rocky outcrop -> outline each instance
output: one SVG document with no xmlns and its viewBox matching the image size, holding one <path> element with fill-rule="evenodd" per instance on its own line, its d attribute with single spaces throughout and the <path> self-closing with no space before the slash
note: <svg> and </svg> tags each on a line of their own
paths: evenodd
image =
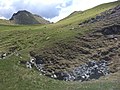
<svg viewBox="0 0 120 90">
<path fill-rule="evenodd" d="M 105 35 L 120 35 L 120 25 L 111 25 L 111 26 L 104 28 L 103 28 L 101 32 Z"/>
<path fill-rule="evenodd" d="M 16 24 L 20 24 L 24 25 L 25 23 L 25 25 L 30 24 L 49 24 L 50 22 L 37 15 L 35 15 L 25 10 L 21 11 L 16 12 L 18 13 L 14 13 L 10 20 L 11 22 Z"/>
<path fill-rule="evenodd" d="M 68 72 L 68 71 L 63 72 L 61 71 L 57 72 L 52 70 L 50 71 L 49 72 L 44 69 L 45 65 L 43 62 L 43 60 L 41 59 L 38 60 L 38 59 L 34 57 L 33 56 L 31 60 L 27 62 L 23 61 L 21 62 L 23 63 L 25 62 L 27 68 L 37 67 L 35 68 L 43 74 L 43 75 L 48 76 L 55 79 L 67 81 L 87 81 L 93 79 L 97 79 L 101 77 L 102 76 L 108 75 L 110 73 L 109 70 L 108 66 L 108 62 L 104 60 L 101 60 L 97 62 L 96 61 L 92 61 L 92 60 L 85 64 L 81 65 L 78 67 L 76 67 L 72 70 Z"/>
</svg>

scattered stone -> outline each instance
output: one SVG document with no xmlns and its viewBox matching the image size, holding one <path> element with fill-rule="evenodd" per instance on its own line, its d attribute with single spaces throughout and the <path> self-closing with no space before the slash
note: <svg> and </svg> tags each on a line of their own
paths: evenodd
<svg viewBox="0 0 120 90">
<path fill-rule="evenodd" d="M 31 69 L 32 68 L 32 64 L 30 62 L 26 62 L 26 67 Z"/>
<path fill-rule="evenodd" d="M 43 67 L 45 67 L 43 62 L 42 59 L 39 58 L 39 60 L 36 59 L 38 58 L 32 57 L 31 56 L 30 61 L 26 62 L 26 67 L 31 69 L 33 66 L 37 68 L 36 69 L 42 73 L 42 75 L 44 75 L 55 79 L 67 81 L 87 81 L 93 79 L 97 79 L 101 77 L 102 76 L 108 75 L 110 73 L 109 70 L 108 66 L 108 62 L 105 60 L 96 61 L 92 60 L 84 64 L 79 66 L 80 67 L 77 67 L 71 71 L 63 71 L 55 72 L 50 70 L 49 72 L 43 69 L 46 69 Z"/>
<path fill-rule="evenodd" d="M 71 28 L 70 29 L 70 30 L 74 30 L 76 28 L 73 27 Z"/>
<path fill-rule="evenodd" d="M 50 38 L 51 37 L 47 37 L 46 40 L 49 40 Z"/>
<path fill-rule="evenodd" d="M 7 53 L 3 52 L 0 52 L 0 59 L 5 59 L 7 57 Z"/>
</svg>

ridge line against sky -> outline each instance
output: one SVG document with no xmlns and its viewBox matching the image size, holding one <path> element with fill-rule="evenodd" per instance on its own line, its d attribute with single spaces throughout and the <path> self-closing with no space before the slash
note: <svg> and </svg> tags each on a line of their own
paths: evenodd
<svg viewBox="0 0 120 90">
<path fill-rule="evenodd" d="M 116 1 L 118 0 L 0 0 L 0 18 L 3 19 L 10 19 L 10 18 L 13 14 L 14 13 L 15 13 L 20 10 L 26 10 L 31 12 L 32 13 L 37 14 L 52 22 L 57 22 L 59 20 L 64 18 L 70 14 L 75 11 L 82 11 L 96 6 L 101 4 L 111 2 Z"/>
</svg>

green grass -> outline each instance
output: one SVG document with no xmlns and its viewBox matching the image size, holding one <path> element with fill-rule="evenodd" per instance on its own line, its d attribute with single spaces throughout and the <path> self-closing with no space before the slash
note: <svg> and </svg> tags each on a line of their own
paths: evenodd
<svg viewBox="0 0 120 90">
<path fill-rule="evenodd" d="M 23 49 L 35 48 L 35 47 L 39 48 L 43 47 L 48 44 L 50 45 L 51 42 L 51 44 L 53 43 L 60 40 L 64 39 L 68 37 L 71 37 L 72 38 L 76 32 L 74 31 L 70 31 L 69 29 L 65 30 L 67 29 L 58 29 L 58 27 L 53 27 L 56 25 L 51 25 L 41 26 L 38 25 L 34 26 L 0 26 L 1 27 L 0 34 L 0 45 L 1 49 L 7 48 L 6 49 L 12 46 L 16 45 Z M 49 38 L 47 41 L 48 36 Z M 66 34 L 67 32 L 67 36 Z"/>
<path fill-rule="evenodd" d="M 101 5 L 91 9 L 85 11 L 81 14 L 76 15 L 76 14 L 57 23 L 56 24 L 44 25 L 30 25 L 32 26 L 25 25 L 19 26 L 21 25 L 0 25 L 0 51 L 8 51 L 9 48 L 15 46 L 22 50 L 20 51 L 23 57 L 22 61 L 23 60 L 28 60 L 28 55 L 29 51 L 34 50 L 39 50 L 42 48 L 50 47 L 54 45 L 56 42 L 60 42 L 61 40 L 65 42 L 70 41 L 68 40 L 74 39 L 74 36 L 81 33 L 82 34 L 83 34 L 90 29 L 88 27 L 82 28 L 78 28 L 74 30 L 70 30 L 71 27 L 78 27 L 78 24 L 83 21 L 91 17 L 93 17 L 97 14 L 117 5 L 120 4 L 120 0 L 119 2 L 117 2 L 106 4 Z M 23 66 L 19 65 L 18 62 L 21 59 L 15 56 L 12 56 L 3 60 L 0 60 L 0 90 L 120 90 L 120 86 L 119 85 L 120 83 L 113 79 L 114 80 L 106 80 L 87 82 L 79 83 L 81 82 L 67 82 L 55 80 L 49 78 L 44 76 L 40 76 L 38 72 L 36 70 L 32 69 L 28 69 Z"/>
</svg>

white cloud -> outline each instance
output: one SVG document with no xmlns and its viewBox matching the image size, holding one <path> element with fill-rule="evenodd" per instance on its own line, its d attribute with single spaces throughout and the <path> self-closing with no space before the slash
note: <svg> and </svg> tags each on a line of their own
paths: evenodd
<svg viewBox="0 0 120 90">
<path fill-rule="evenodd" d="M 18 11 L 19 10 L 27 10 L 31 12 L 42 16 L 43 17 L 44 17 L 50 20 L 51 21 L 55 22 L 67 16 L 74 11 L 83 10 L 85 10 L 91 8 L 100 4 L 110 2 L 115 1 L 117 0 L 0 0 L 0 16 L 3 17 L 7 18 L 9 19 L 12 15 L 14 13 Z"/>
<path fill-rule="evenodd" d="M 5 17 L 1 16 L 0 15 L 0 19 L 7 19 Z"/>
<path fill-rule="evenodd" d="M 116 0 L 74 0 L 73 3 L 74 8 L 78 9 L 79 10 L 85 10 L 93 7 L 99 5 L 103 3 L 113 2 L 114 1 L 118 1 Z"/>
</svg>

